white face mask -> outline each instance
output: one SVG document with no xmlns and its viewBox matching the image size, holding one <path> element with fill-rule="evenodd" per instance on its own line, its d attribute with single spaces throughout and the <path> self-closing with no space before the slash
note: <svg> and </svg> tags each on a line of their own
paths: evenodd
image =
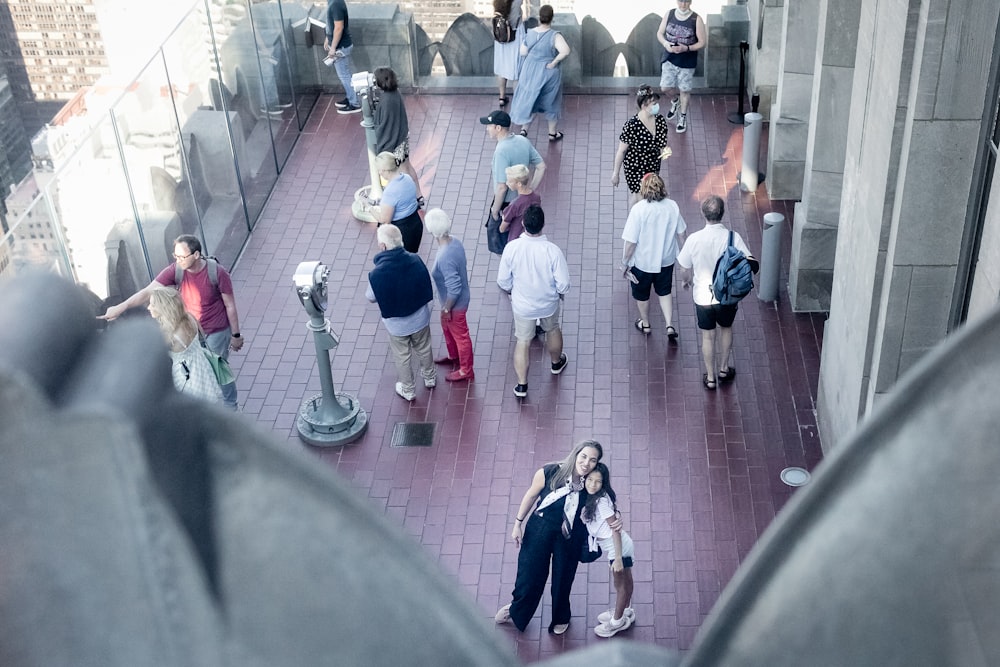
<svg viewBox="0 0 1000 667">
<path fill-rule="evenodd" d="M 659 114 L 660 108 L 660 106 L 657 102 L 649 107 L 649 111 L 650 115 L 655 116 Z"/>
</svg>

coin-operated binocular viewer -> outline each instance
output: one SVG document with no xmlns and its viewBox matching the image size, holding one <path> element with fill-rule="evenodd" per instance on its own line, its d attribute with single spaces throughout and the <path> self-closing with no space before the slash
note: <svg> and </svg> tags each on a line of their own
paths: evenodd
<svg viewBox="0 0 1000 667">
<path fill-rule="evenodd" d="M 383 192 L 380 177 L 374 163 L 377 141 L 374 120 L 374 114 L 378 101 L 373 74 L 367 71 L 355 73 L 352 77 L 351 85 L 358 97 L 362 110 L 361 126 L 365 129 L 365 133 L 371 184 L 362 187 L 356 191 L 351 213 L 361 222 L 376 222 L 378 218 L 378 208 Z"/>
<path fill-rule="evenodd" d="M 331 330 L 329 321 L 325 316 L 328 295 L 327 286 L 329 268 L 317 261 L 299 263 L 293 278 L 297 296 L 311 319 L 307 326 L 313 334 L 321 382 L 322 392 L 305 400 L 300 407 L 297 423 L 300 439 L 313 446 L 336 446 L 348 444 L 360 438 L 367 428 L 368 416 L 356 399 L 349 395 L 335 393 L 330 362 L 330 351 L 338 345 L 338 340 Z"/>
</svg>

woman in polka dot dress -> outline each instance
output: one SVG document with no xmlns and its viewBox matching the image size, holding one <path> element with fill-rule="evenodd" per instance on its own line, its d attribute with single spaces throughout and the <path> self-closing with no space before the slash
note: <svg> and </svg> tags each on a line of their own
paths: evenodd
<svg viewBox="0 0 1000 667">
<path fill-rule="evenodd" d="M 614 187 L 619 186 L 619 173 L 624 165 L 626 182 L 630 192 L 630 206 L 638 201 L 641 179 L 647 173 L 659 173 L 661 161 L 670 156 L 670 149 L 667 145 L 668 126 L 664 117 L 659 114 L 659 95 L 649 86 L 644 85 L 637 91 L 636 102 L 639 109 L 638 113 L 626 122 L 619 137 L 620 141 L 614 160 L 614 166 L 611 182 Z"/>
</svg>

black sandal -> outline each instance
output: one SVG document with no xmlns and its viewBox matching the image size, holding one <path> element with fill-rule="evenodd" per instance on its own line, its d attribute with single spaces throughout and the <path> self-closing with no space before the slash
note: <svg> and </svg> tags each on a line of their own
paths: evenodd
<svg viewBox="0 0 1000 667">
<path fill-rule="evenodd" d="M 724 370 L 720 370 L 717 375 L 720 382 L 724 383 L 732 381 L 736 375 L 736 369 L 730 366 Z"/>
<path fill-rule="evenodd" d="M 703 374 L 703 384 L 706 389 L 711 390 L 715 390 L 717 385 L 716 380 L 709 378 L 707 374 Z"/>
<path fill-rule="evenodd" d="M 564 136 L 563 132 L 558 131 L 555 133 L 549 133 L 549 141 L 554 142 L 562 140 Z"/>
<path fill-rule="evenodd" d="M 666 327 L 666 333 L 668 338 L 672 341 L 678 339 L 678 333 L 675 328 L 671 325 Z"/>
<path fill-rule="evenodd" d="M 528 132 L 526 128 L 522 128 L 519 133 L 522 137 L 526 137 L 528 136 Z"/>
<path fill-rule="evenodd" d="M 634 321 L 634 325 L 636 329 L 645 335 L 649 335 L 651 332 L 651 325 L 640 318 Z"/>
<path fill-rule="evenodd" d="M 509 101 L 509 97 L 505 96 L 503 96 L 498 98 L 499 105 L 501 108 L 505 106 Z"/>
</svg>

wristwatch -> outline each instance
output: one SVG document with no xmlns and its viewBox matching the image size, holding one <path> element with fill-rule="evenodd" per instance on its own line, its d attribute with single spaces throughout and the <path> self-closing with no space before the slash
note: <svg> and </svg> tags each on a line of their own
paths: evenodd
<svg viewBox="0 0 1000 667">
<path fill-rule="evenodd" d="M 241 338 L 241 334 L 239 333 L 233 333 L 232 336 L 234 338 Z"/>
</svg>

